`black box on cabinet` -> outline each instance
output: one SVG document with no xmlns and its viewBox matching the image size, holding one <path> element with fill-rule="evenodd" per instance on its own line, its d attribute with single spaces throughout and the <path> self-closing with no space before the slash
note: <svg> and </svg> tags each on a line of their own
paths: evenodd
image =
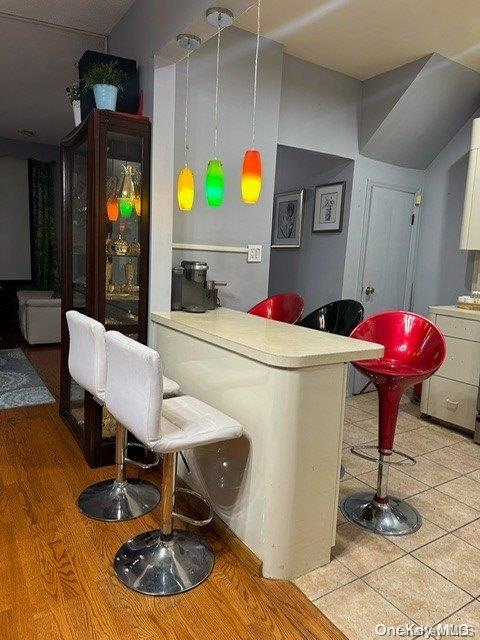
<svg viewBox="0 0 480 640">
<path fill-rule="evenodd" d="M 139 103 L 139 80 L 136 61 L 112 55 L 94 51 L 86 50 L 82 56 L 78 64 L 79 78 L 81 80 L 92 66 L 97 63 L 117 62 L 119 68 L 125 72 L 126 76 L 122 91 L 119 91 L 117 102 L 117 111 L 126 113 L 137 114 Z M 86 118 L 95 106 L 94 96 L 92 91 L 85 91 L 81 97 L 81 112 L 82 120 Z"/>
</svg>

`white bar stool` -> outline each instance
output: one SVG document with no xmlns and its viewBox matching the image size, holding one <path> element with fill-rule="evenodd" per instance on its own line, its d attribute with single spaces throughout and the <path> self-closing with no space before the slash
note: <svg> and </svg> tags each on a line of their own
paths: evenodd
<svg viewBox="0 0 480 640">
<path fill-rule="evenodd" d="M 151 466 L 127 459 L 127 431 L 121 423 L 116 423 L 116 477 L 96 483 L 86 488 L 80 495 L 77 502 L 79 508 L 87 517 L 101 521 L 116 522 L 132 519 L 148 513 L 158 504 L 160 497 L 158 489 L 152 483 L 138 479 L 126 479 L 126 463 L 131 462 L 145 468 Z M 96 402 L 103 406 L 105 402 L 106 364 L 105 329 L 101 323 L 74 310 L 66 312 L 66 316 L 70 337 L 69 357 L 68 362 L 70 374 L 78 384 L 92 394 Z M 164 393 L 171 395 L 179 391 L 179 385 L 166 377 L 163 381 Z"/>
<path fill-rule="evenodd" d="M 128 541 L 118 550 L 114 562 L 114 568 L 118 578 L 128 587 L 138 592 L 150 595 L 170 595 L 184 592 L 198 585 L 208 577 L 214 565 L 214 554 L 208 542 L 194 533 L 173 529 L 173 515 L 192 523 L 190 518 L 173 512 L 174 504 L 177 455 L 180 451 L 208 444 L 241 437 L 243 428 L 237 421 L 195 398 L 184 396 L 162 401 L 162 364 L 158 353 L 114 331 L 110 331 L 106 333 L 107 361 L 106 405 L 113 416 L 130 430 L 148 449 L 163 455 L 162 494 L 160 509 L 160 529 L 143 533 Z M 201 525 L 210 521 L 211 517 L 204 522 L 194 522 Z"/>
</svg>

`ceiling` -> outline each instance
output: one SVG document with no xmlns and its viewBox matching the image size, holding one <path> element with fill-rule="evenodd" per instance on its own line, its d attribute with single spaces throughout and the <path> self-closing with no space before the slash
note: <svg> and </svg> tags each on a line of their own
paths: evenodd
<svg viewBox="0 0 480 640">
<path fill-rule="evenodd" d="M 79 79 L 75 64 L 86 49 L 104 51 L 104 37 L 88 35 L 83 33 L 0 17 L 0 73 L 3 89 L 0 105 L 0 137 L 14 139 L 26 139 L 18 131 L 23 129 L 35 131 L 35 136 L 29 141 L 53 144 L 58 144 L 62 137 L 73 128 L 72 110 L 65 93 L 65 87 Z"/>
<path fill-rule="evenodd" d="M 73 127 L 72 109 L 66 98 L 65 87 L 78 80 L 78 72 L 75 65 L 85 50 L 105 51 L 106 36 L 131 5 L 134 0 L 34 0 L 0 0 L 0 75 L 2 79 L 3 97 L 0 103 L 0 138 L 20 139 L 56 145 Z M 28 138 L 21 134 L 21 130 L 35 131 L 34 137 Z"/>
<path fill-rule="evenodd" d="M 287 53 L 362 80 L 392 69 L 431 53 L 436 52 L 475 70 L 480 70 L 480 0 L 390 0 L 262 0 L 262 35 L 283 44 Z M 256 6 L 235 20 L 235 25 L 253 32 L 256 28 Z"/>
<path fill-rule="evenodd" d="M 34 0 L 0 0 L 0 12 L 5 14 L 72 28 L 98 34 L 107 35 L 132 4 L 135 0 Z"/>
</svg>

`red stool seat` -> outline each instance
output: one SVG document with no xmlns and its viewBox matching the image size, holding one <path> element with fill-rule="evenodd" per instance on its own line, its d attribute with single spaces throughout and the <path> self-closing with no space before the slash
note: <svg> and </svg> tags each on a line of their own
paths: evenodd
<svg viewBox="0 0 480 640">
<path fill-rule="evenodd" d="M 301 317 L 304 309 L 304 300 L 299 294 L 293 293 L 282 293 L 268 298 L 258 303 L 247 312 L 250 314 L 258 316 L 291 324 L 295 324 Z"/>
<path fill-rule="evenodd" d="M 350 337 L 382 344 L 386 349 L 382 358 L 353 363 L 356 368 L 368 376 L 377 389 L 379 400 L 379 470 L 376 494 L 356 494 L 345 498 L 342 504 L 342 510 L 347 518 L 365 528 L 386 535 L 400 535 L 413 532 L 421 526 L 421 516 L 408 504 L 395 498 L 388 497 L 386 490 L 386 480 L 388 467 L 384 468 L 393 452 L 393 446 L 400 399 L 407 388 L 419 383 L 434 374 L 443 363 L 446 353 L 446 344 L 443 336 L 436 326 L 423 316 L 405 311 L 387 311 L 368 318 L 356 327 Z M 353 447 L 352 452 L 358 454 L 359 447 Z M 412 460 L 409 456 L 401 454 L 405 459 Z"/>
</svg>

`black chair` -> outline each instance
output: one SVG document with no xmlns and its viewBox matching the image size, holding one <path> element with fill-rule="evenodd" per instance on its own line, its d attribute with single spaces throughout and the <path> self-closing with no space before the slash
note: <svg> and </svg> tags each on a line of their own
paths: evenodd
<svg viewBox="0 0 480 640">
<path fill-rule="evenodd" d="M 364 310 L 363 306 L 360 302 L 353 300 L 341 300 L 329 303 L 317 309 L 298 322 L 297 325 L 344 336 L 349 336 L 355 327 L 363 320 L 364 314 Z"/>
</svg>

